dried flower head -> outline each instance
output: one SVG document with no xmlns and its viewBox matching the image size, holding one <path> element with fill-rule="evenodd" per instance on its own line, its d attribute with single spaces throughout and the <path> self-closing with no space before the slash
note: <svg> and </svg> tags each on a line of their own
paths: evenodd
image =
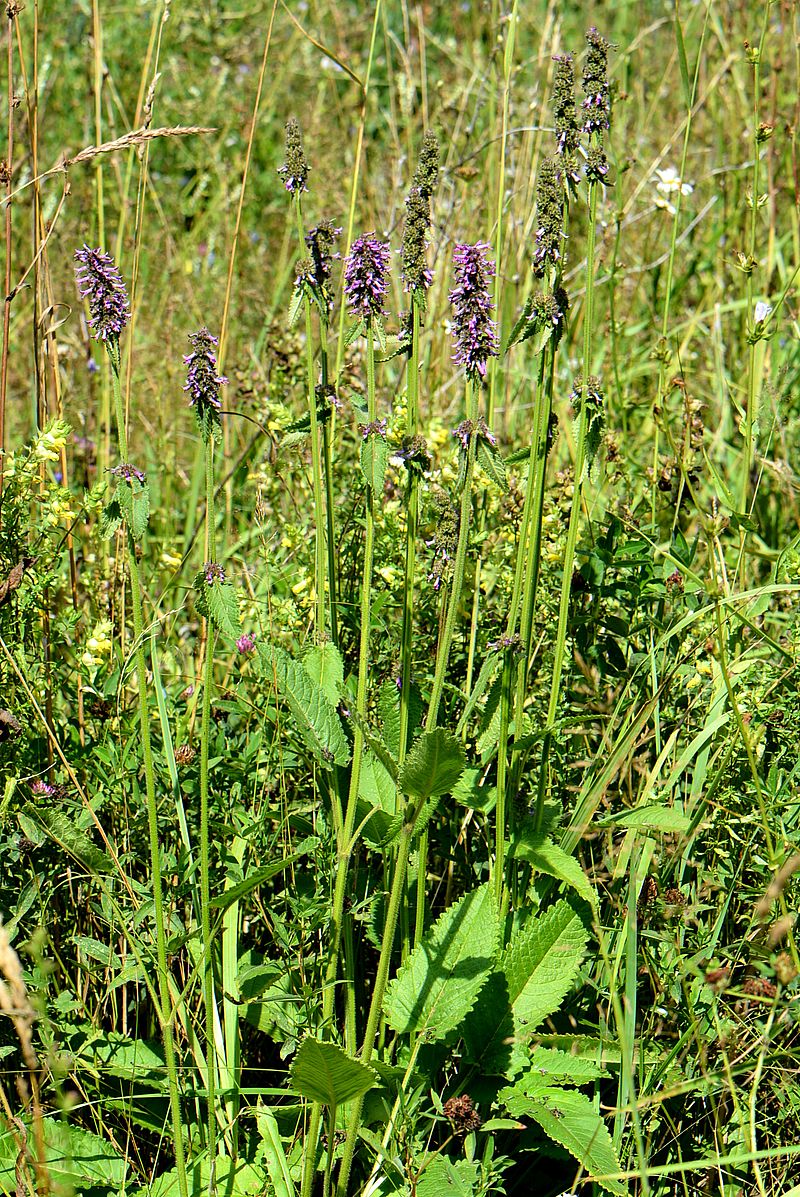
<svg viewBox="0 0 800 1197">
<path fill-rule="evenodd" d="M 182 359 L 188 368 L 186 385 L 182 388 L 191 395 L 190 406 L 194 407 L 199 426 L 205 440 L 219 425 L 219 411 L 221 407 L 219 388 L 227 383 L 227 378 L 217 373 L 217 360 L 214 348 L 219 342 L 204 325 L 198 332 L 188 336 L 193 351 Z"/>
<path fill-rule="evenodd" d="M 607 62 L 610 43 L 592 26 L 586 34 L 588 50 L 583 72 L 583 85 L 585 96 L 582 107 L 585 113 L 583 131 L 589 134 L 600 133 L 610 128 L 610 92 L 607 75 Z"/>
<path fill-rule="evenodd" d="M 285 161 L 278 169 L 278 173 L 283 176 L 285 189 L 291 194 L 298 195 L 308 190 L 306 183 L 310 168 L 305 156 L 300 126 L 293 116 L 287 122 L 285 128 Z"/>
<path fill-rule="evenodd" d="M 175 756 L 176 762 L 181 765 L 187 765 L 191 763 L 196 756 L 196 750 L 190 744 L 186 743 L 181 745 L 176 749 Z"/>
<path fill-rule="evenodd" d="M 577 183 L 580 177 L 577 152 L 579 143 L 580 131 L 577 121 L 574 93 L 574 62 L 571 53 L 553 58 L 556 65 L 552 99 L 557 149 L 566 178 L 573 183 Z"/>
<path fill-rule="evenodd" d="M 73 255 L 77 264 L 76 279 L 81 299 L 88 299 L 90 311 L 89 322 L 94 338 L 113 346 L 117 343 L 130 318 L 130 313 L 126 289 L 112 256 L 98 248 L 94 249 L 86 244 Z"/>
<path fill-rule="evenodd" d="M 538 277 L 544 277 L 550 268 L 555 269 L 562 260 L 562 243 L 564 239 L 563 224 L 563 194 L 558 182 L 555 164 L 552 159 L 545 159 L 540 166 L 536 189 L 538 225 L 536 233 L 532 265 L 534 274 Z"/>
<path fill-rule="evenodd" d="M 112 476 L 129 484 L 135 479 L 141 484 L 144 485 L 146 477 L 143 471 L 129 463 L 123 463 L 110 469 Z"/>
<path fill-rule="evenodd" d="M 316 291 L 321 301 L 321 307 L 328 311 L 332 304 L 332 298 L 329 292 L 329 284 L 333 261 L 339 259 L 341 255 L 333 252 L 336 241 L 342 232 L 342 228 L 336 226 L 330 221 L 325 221 L 309 230 L 305 237 L 305 243 L 310 252 L 310 259 L 303 260 L 310 263 L 306 273 L 306 280 Z"/>
<path fill-rule="evenodd" d="M 497 326 L 491 315 L 493 305 L 489 292 L 489 284 L 495 273 L 495 264 L 488 256 L 490 245 L 479 242 L 473 244 L 457 244 L 454 253 L 454 268 L 456 283 L 449 296 L 453 310 L 453 335 L 455 342 L 454 360 L 463 367 L 470 381 L 480 381 L 485 377 L 487 360 L 498 355 L 498 337 Z"/>
<path fill-rule="evenodd" d="M 609 166 L 604 148 L 601 143 L 589 147 L 585 171 L 587 182 L 605 184 L 609 171 Z"/>
<path fill-rule="evenodd" d="M 402 247 L 402 272 L 405 289 L 424 306 L 425 294 L 432 280 L 432 274 L 426 263 L 426 253 L 428 234 L 431 222 L 430 201 L 437 183 L 439 168 L 439 145 L 434 133 L 426 130 L 418 166 L 406 202 L 406 219 Z"/>
<path fill-rule="evenodd" d="M 383 303 L 388 289 L 389 249 L 388 243 L 380 241 L 373 233 L 355 240 L 345 263 L 345 294 L 353 315 L 367 323 L 374 319 L 379 319 L 385 314 Z"/>
<path fill-rule="evenodd" d="M 459 515 L 445 494 L 435 493 L 434 498 L 436 525 L 434 535 L 425 545 L 434 549 L 432 566 L 427 578 L 434 590 L 439 590 L 443 580 L 449 573 L 450 563 L 456 552 L 459 532 Z"/>
<path fill-rule="evenodd" d="M 443 1111 L 451 1122 L 455 1133 L 461 1135 L 465 1135 L 480 1128 L 482 1120 L 475 1107 L 473 1099 L 466 1093 L 458 1097 L 451 1098 L 443 1105 Z"/>
</svg>

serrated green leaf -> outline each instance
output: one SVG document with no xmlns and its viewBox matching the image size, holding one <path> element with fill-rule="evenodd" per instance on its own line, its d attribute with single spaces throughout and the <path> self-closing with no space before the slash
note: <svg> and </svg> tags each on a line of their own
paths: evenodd
<svg viewBox="0 0 800 1197">
<path fill-rule="evenodd" d="M 372 322 L 372 328 L 379 345 L 381 353 L 384 354 L 387 352 L 387 342 L 385 330 L 383 322 L 379 317 L 373 317 Z"/>
<path fill-rule="evenodd" d="M 483 438 L 478 438 L 476 449 L 477 462 L 491 480 L 501 491 L 506 492 L 508 488 L 506 474 L 503 460 L 496 447 Z"/>
<path fill-rule="evenodd" d="M 503 1101 L 510 1094 L 529 1096 L 533 1095 L 545 1088 L 563 1084 L 582 1085 L 608 1075 L 607 1071 L 596 1061 L 553 1048 L 538 1046 L 530 1053 L 529 1065 L 513 1086 L 507 1087 L 498 1096 L 498 1100 Z"/>
<path fill-rule="evenodd" d="M 142 484 L 138 479 L 132 478 L 130 482 L 125 481 L 116 486 L 115 497 L 121 513 L 134 541 L 139 542 L 144 535 L 148 524 L 150 511 L 150 495 L 147 483 Z"/>
<path fill-rule="evenodd" d="M 528 1117 L 536 1121 L 551 1138 L 569 1151 L 591 1177 L 610 1193 L 623 1197 L 627 1197 L 629 1187 L 611 1177 L 622 1170 L 616 1155 L 611 1137 L 603 1119 L 586 1096 L 574 1090 L 552 1089 L 534 1097 L 514 1097 L 504 1103 L 508 1112 L 517 1117 Z"/>
<path fill-rule="evenodd" d="M 377 1074 L 370 1068 L 349 1055 L 337 1044 L 306 1038 L 300 1045 L 290 1067 L 290 1083 L 293 1091 L 310 1100 L 329 1106 L 339 1106 L 356 1098 L 377 1084 Z"/>
<path fill-rule="evenodd" d="M 507 979 L 516 1029 L 523 1035 L 531 1034 L 547 1016 L 555 1012 L 571 987 L 583 957 L 588 936 L 583 920 L 578 912 L 568 901 L 561 899 L 542 915 L 531 919 L 513 937 L 503 956 L 501 967 Z"/>
<path fill-rule="evenodd" d="M 292 329 L 296 323 L 303 309 L 304 291 L 302 287 L 294 287 L 287 314 L 287 324 L 289 329 Z"/>
<path fill-rule="evenodd" d="M 444 1156 L 437 1154 L 425 1168 L 415 1186 L 416 1197 L 473 1197 L 479 1176 L 480 1168 L 476 1162 L 465 1159 L 455 1162 Z"/>
<path fill-rule="evenodd" d="M 575 889 L 578 894 L 596 908 L 598 904 L 597 893 L 586 876 L 578 861 L 552 840 L 545 836 L 523 831 L 514 842 L 513 855 L 526 861 L 541 872 L 554 877 Z"/>
<path fill-rule="evenodd" d="M 362 441 L 360 453 L 360 463 L 362 475 L 367 485 L 377 494 L 381 494 L 383 490 L 386 469 L 389 453 L 389 448 L 383 437 L 377 433 Z"/>
<path fill-rule="evenodd" d="M 159 1045 L 153 1041 L 132 1038 L 119 1032 L 96 1032 L 88 1025 L 84 1030 L 80 1030 L 67 1041 L 75 1068 L 78 1072 L 88 1069 L 101 1076 L 113 1076 L 151 1087 L 160 1088 L 166 1085 L 166 1069 L 163 1054 Z"/>
<path fill-rule="evenodd" d="M 393 680 L 387 679 L 380 688 L 378 700 L 378 713 L 381 725 L 381 737 L 386 749 L 397 759 L 399 752 L 400 726 L 400 691 Z M 419 687 L 412 681 L 408 698 L 408 736 L 413 737 L 422 723 L 424 708 Z"/>
<path fill-rule="evenodd" d="M 44 1120 L 45 1162 L 53 1194 L 65 1194 L 98 1188 L 118 1193 L 125 1189 L 128 1173 L 128 1163 L 110 1141 L 54 1117 Z M 10 1130 L 1 1130 L 0 1135 L 0 1193 L 16 1193 L 27 1190 L 17 1188 L 15 1176 L 18 1151 L 16 1139 Z M 35 1156 L 34 1131 L 26 1119 L 25 1126 L 28 1159 Z M 15 1128 L 19 1138 L 19 1129 Z"/>
<path fill-rule="evenodd" d="M 236 590 L 232 584 L 227 582 L 216 582 L 211 586 L 205 585 L 204 593 L 208 617 L 218 631 L 232 638 L 237 638 L 241 633 L 241 618 L 239 600 Z"/>
<path fill-rule="evenodd" d="M 384 1007 L 389 1024 L 400 1033 L 423 1033 L 433 1042 L 441 1039 L 462 1023 L 493 968 L 498 938 L 498 922 L 492 890 L 487 884 L 463 897 L 446 911 L 407 959 L 387 990 Z"/>
<path fill-rule="evenodd" d="M 572 985 L 584 953 L 588 935 L 580 914 L 568 901 L 561 899 L 542 915 L 533 916 L 513 937 L 502 958 L 498 969 L 491 977 L 465 1027 L 464 1036 L 470 1055 L 487 1073 L 512 1075 L 528 1064 L 527 1043 L 531 1035 L 546 1017 L 556 1011 Z"/>
<path fill-rule="evenodd" d="M 479 783 L 483 777 L 483 771 L 476 768 L 467 768 L 459 781 L 451 790 L 452 797 L 466 807 L 488 813 L 495 807 L 497 792 L 495 786 L 483 786 Z"/>
<path fill-rule="evenodd" d="M 110 873 L 113 869 L 113 864 L 109 856 L 95 845 L 85 833 L 77 827 L 73 819 L 55 809 L 40 808 L 28 803 L 23 809 L 24 814 L 35 823 L 41 826 L 56 843 L 93 873 Z"/>
<path fill-rule="evenodd" d="M 524 339 L 524 333 L 529 324 L 532 310 L 532 297 L 529 296 L 524 305 L 521 313 L 514 325 L 507 341 L 504 352 L 507 353 L 513 345 Z"/>
<path fill-rule="evenodd" d="M 465 766 L 464 750 L 460 741 L 444 729 L 438 728 L 433 731 L 422 733 L 412 746 L 399 773 L 399 784 L 404 795 L 424 801 L 431 797 L 449 793 L 462 776 Z"/>
<path fill-rule="evenodd" d="M 302 663 L 294 660 L 282 649 L 276 646 L 259 644 L 258 649 L 260 665 L 266 680 L 276 685 L 279 693 L 293 715 L 298 731 L 319 761 L 328 768 L 333 764 L 346 765 L 350 758 L 350 750 L 337 712 L 320 687 L 315 686 Z"/>
<path fill-rule="evenodd" d="M 345 334 L 344 343 L 345 348 L 350 346 L 364 330 L 364 325 L 363 321 L 359 320 L 352 324 Z"/>
<path fill-rule="evenodd" d="M 332 641 L 310 648 L 303 658 L 303 664 L 313 684 L 320 686 L 333 706 L 336 706 L 341 698 L 344 686 L 343 660 L 340 653 Z"/>
<path fill-rule="evenodd" d="M 643 829 L 657 831 L 664 833 L 685 833 L 690 829 L 691 821 L 681 808 L 658 804 L 652 804 L 612 815 L 600 821 L 602 825 L 619 826 L 628 829 Z"/>
<path fill-rule="evenodd" d="M 290 1174 L 288 1162 L 275 1115 L 269 1110 L 259 1107 L 256 1113 L 256 1125 L 262 1142 L 265 1164 L 276 1197 L 295 1197 L 296 1190 Z"/>
<path fill-rule="evenodd" d="M 101 515 L 101 535 L 106 538 L 113 536 L 121 525 L 123 517 L 119 502 L 114 498 L 103 507 Z"/>
</svg>

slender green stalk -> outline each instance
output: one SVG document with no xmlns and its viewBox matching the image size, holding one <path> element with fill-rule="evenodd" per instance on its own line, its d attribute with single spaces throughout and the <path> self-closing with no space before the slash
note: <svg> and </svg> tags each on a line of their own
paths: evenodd
<svg viewBox="0 0 800 1197">
<path fill-rule="evenodd" d="M 475 384 L 468 380 L 466 390 L 467 420 L 473 424 L 467 450 L 467 462 L 461 498 L 458 540 L 454 563 L 453 577 L 442 634 L 439 640 L 432 691 L 425 723 L 425 732 L 430 732 L 437 726 L 439 710 L 454 632 L 462 593 L 472 512 L 472 481 L 474 472 L 476 445 L 476 435 L 474 427 L 477 416 L 477 397 Z M 420 834 L 418 850 L 417 896 L 414 941 L 415 946 L 419 943 L 424 932 L 428 837 L 427 828 Z"/>
<path fill-rule="evenodd" d="M 213 681 L 213 668 L 215 632 L 212 620 L 206 619 L 206 642 L 201 716 L 200 787 L 200 875 L 201 929 L 203 948 L 203 1000 L 205 1011 L 207 1114 L 208 1154 L 212 1173 L 216 1156 L 217 1122 L 215 1103 L 216 1057 L 215 1038 L 215 1012 L 210 895 L 209 764 L 210 718 Z M 214 440 L 210 430 L 207 436 L 205 450 L 206 516 L 206 553 L 208 562 L 214 561 L 216 521 L 213 460 Z"/>
<path fill-rule="evenodd" d="M 315 541 L 315 636 L 317 643 L 322 643 L 327 633 L 325 604 L 326 566 L 326 519 L 323 498 L 322 468 L 319 423 L 317 412 L 317 393 L 312 321 L 311 302 L 307 293 L 304 297 L 304 307 L 306 342 L 306 359 L 312 466 L 312 483 L 314 507 Z M 301 249 L 305 246 L 300 193 L 295 198 L 295 209 L 298 234 Z"/>
<path fill-rule="evenodd" d="M 588 382 L 591 371 L 591 351 L 592 341 L 597 197 L 598 183 L 591 182 L 588 195 L 589 219 L 587 243 L 587 279 L 584 309 L 583 383 L 576 450 L 573 495 L 565 549 L 555 645 L 555 655 L 545 730 L 535 818 L 535 827 L 537 831 L 541 828 L 547 784 L 548 763 L 559 705 L 567 636 L 567 629 L 575 552 L 582 505 L 582 496 L 586 463 L 586 446 L 590 400 Z"/>
<path fill-rule="evenodd" d="M 402 764 L 407 749 L 413 636 L 413 620 L 419 499 L 418 492 L 419 476 L 415 464 L 411 463 L 408 473 L 406 516 L 405 563 L 401 641 L 401 673 L 398 764 Z M 412 301 L 412 338 L 407 374 L 407 434 L 411 439 L 418 434 L 419 406 L 419 348 L 420 328 L 419 309 L 417 303 Z"/>
<path fill-rule="evenodd" d="M 367 1065 L 372 1056 L 387 983 L 401 900 L 404 890 L 409 853 L 413 834 L 414 818 L 410 818 L 404 823 L 399 838 L 382 945 L 360 1058 Z M 351 1167 L 359 1130 L 363 1105 L 363 1094 L 353 1102 L 339 1173 L 336 1190 L 337 1197 L 346 1197 Z"/>
<path fill-rule="evenodd" d="M 134 657 L 136 668 L 140 724 L 148 817 L 148 827 L 157 951 L 159 1008 L 157 1012 L 162 1034 L 167 1074 L 176 1168 L 180 1197 L 188 1197 L 188 1187 L 176 1056 L 173 1032 L 173 1010 L 170 996 L 163 886 L 154 763 L 150 735 L 141 586 L 133 534 L 128 528 L 126 540 L 131 589 L 134 636 Z M 123 462 L 128 462 L 128 446 L 122 399 L 118 341 L 108 341 L 107 346 L 111 366 L 112 384 L 116 413 L 119 453 Z"/>
<path fill-rule="evenodd" d="M 504 903 L 504 880 L 506 817 L 506 780 L 513 653 L 512 647 L 508 645 L 504 648 L 500 709 L 500 721 L 498 747 L 497 786 L 497 796 L 495 818 L 495 854 L 491 872 L 497 906 L 502 918 Z"/>
<path fill-rule="evenodd" d="M 357 679 L 356 716 L 349 789 L 344 819 L 337 843 L 337 864 L 330 924 L 330 946 L 324 983 L 322 1019 L 324 1033 L 328 1035 L 334 1008 L 335 991 L 343 932 L 344 910 L 353 844 L 353 836 L 364 746 L 364 730 L 369 669 L 369 648 L 371 613 L 371 596 L 374 548 L 374 493 L 369 484 L 366 488 L 365 513 L 365 538 L 361 593 L 359 659 Z M 322 1110 L 316 1102 L 312 1108 L 306 1142 L 301 1193 L 303 1197 L 310 1197 L 313 1187 Z M 375 355 L 373 328 L 369 322 L 366 329 L 368 419 L 371 424 L 376 420 Z M 347 1020 L 347 1046 L 349 1051 L 355 1051 L 353 1018 Z M 332 1140 L 329 1144 L 329 1158 L 333 1147 Z"/>
<path fill-rule="evenodd" d="M 760 151 L 761 141 L 759 136 L 760 120 L 761 61 L 770 19 L 770 4 L 765 4 L 763 11 L 763 22 L 759 47 L 752 53 L 753 79 L 753 109 L 752 113 L 753 163 L 752 167 L 749 238 L 749 259 L 746 272 L 746 305 L 745 322 L 754 320 L 754 274 L 757 267 L 757 244 L 760 174 Z M 755 448 L 754 437 L 756 418 L 758 379 L 757 361 L 760 354 L 760 342 L 751 337 L 748 355 L 748 378 L 746 408 L 744 416 L 744 449 L 741 480 L 740 510 L 746 513 L 748 503 Z M 745 537 L 745 530 L 742 526 L 741 535 Z"/>
<path fill-rule="evenodd" d="M 674 194 L 674 210 L 667 265 L 661 335 L 662 340 L 655 402 L 660 405 L 664 393 L 669 359 L 667 340 L 672 296 L 682 192 L 680 186 Z M 687 97 L 687 112 L 679 171 L 679 177 L 682 183 L 685 178 L 693 116 L 697 93 L 701 63 L 704 59 L 704 43 L 711 7 L 709 3 L 699 44 L 691 91 Z M 651 512 L 652 534 L 656 537 L 657 501 L 656 483 L 659 471 L 659 452 L 660 446 L 659 427 L 657 421 L 654 426 L 653 441 L 651 499 Z M 674 21 L 679 58 L 685 60 L 684 41 L 679 12 L 676 4 Z"/>
</svg>

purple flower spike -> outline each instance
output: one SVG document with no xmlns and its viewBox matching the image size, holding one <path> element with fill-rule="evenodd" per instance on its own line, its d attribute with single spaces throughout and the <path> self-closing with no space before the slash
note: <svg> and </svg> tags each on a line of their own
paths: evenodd
<svg viewBox="0 0 800 1197">
<path fill-rule="evenodd" d="M 368 323 L 373 319 L 379 319 L 385 314 L 383 303 L 388 287 L 387 281 L 390 253 L 389 244 L 378 240 L 374 233 L 360 238 L 353 243 L 345 264 L 345 292 L 352 314 Z"/>
<path fill-rule="evenodd" d="M 183 389 L 191 395 L 190 406 L 196 406 L 199 415 L 206 413 L 209 408 L 220 410 L 219 388 L 229 381 L 224 376 L 218 375 L 216 371 L 217 359 L 212 347 L 218 345 L 218 339 L 211 334 L 207 327 L 203 327 L 196 333 L 188 336 L 194 352 L 184 356 L 184 363 L 188 366 L 187 381 Z"/>
<path fill-rule="evenodd" d="M 90 310 L 89 322 L 95 340 L 116 343 L 130 319 L 130 313 L 125 285 L 111 255 L 85 245 L 74 253 L 76 264 L 76 279 L 81 299 L 88 299 Z"/>
<path fill-rule="evenodd" d="M 454 261 L 456 284 L 448 297 L 454 309 L 453 332 L 455 343 L 454 361 L 464 367 L 467 376 L 472 382 L 485 378 L 487 359 L 498 355 L 498 336 L 496 323 L 491 317 L 493 305 L 489 293 L 489 282 L 495 275 L 495 265 L 487 256 L 490 245 L 479 242 L 473 245 L 459 243 L 454 250 Z"/>
<path fill-rule="evenodd" d="M 256 645 L 255 638 L 246 633 L 237 639 L 236 644 L 237 651 L 242 655 L 249 656 L 255 651 Z"/>
</svg>

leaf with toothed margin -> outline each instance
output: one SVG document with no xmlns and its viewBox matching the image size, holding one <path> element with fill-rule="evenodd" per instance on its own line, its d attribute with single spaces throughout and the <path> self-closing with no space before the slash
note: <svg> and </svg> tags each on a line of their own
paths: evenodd
<svg viewBox="0 0 800 1197">
<path fill-rule="evenodd" d="M 487 884 L 463 897 L 443 914 L 408 958 L 387 990 L 384 1007 L 389 1024 L 400 1033 L 424 1034 L 431 1043 L 441 1039 L 462 1024 L 494 967 L 498 940 L 498 920 L 492 888 Z"/>
<path fill-rule="evenodd" d="M 267 681 L 273 683 L 294 717 L 297 731 L 325 769 L 335 764 L 346 765 L 350 759 L 350 749 L 336 709 L 320 686 L 315 684 L 305 667 L 278 646 L 259 644 L 258 651 L 261 672 Z"/>
</svg>

